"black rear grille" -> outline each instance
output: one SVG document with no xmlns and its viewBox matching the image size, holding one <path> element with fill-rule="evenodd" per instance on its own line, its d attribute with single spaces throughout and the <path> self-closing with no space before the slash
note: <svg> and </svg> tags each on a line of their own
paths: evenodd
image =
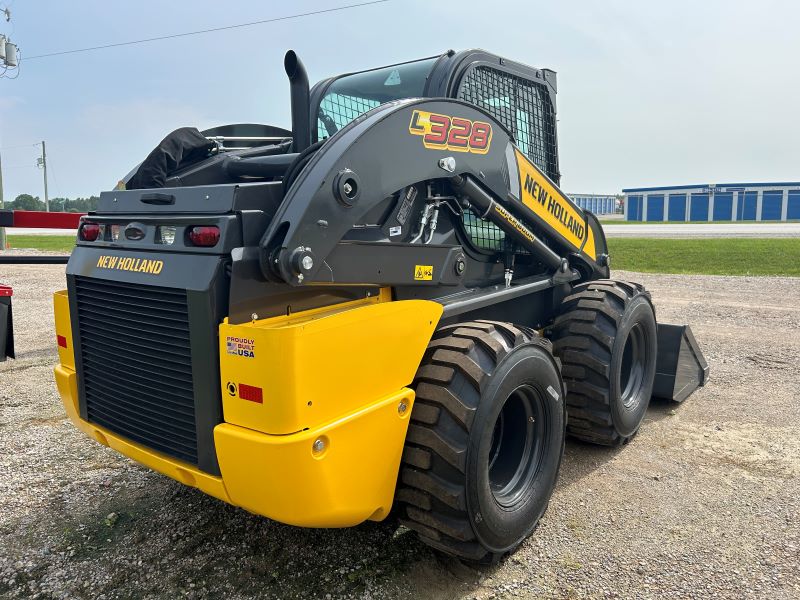
<svg viewBox="0 0 800 600">
<path fill-rule="evenodd" d="M 153 286 L 144 286 L 77 276 L 75 280 L 83 390 L 88 420 L 152 449 L 194 464 L 198 459 L 187 299 L 185 291 Z"/>
</svg>

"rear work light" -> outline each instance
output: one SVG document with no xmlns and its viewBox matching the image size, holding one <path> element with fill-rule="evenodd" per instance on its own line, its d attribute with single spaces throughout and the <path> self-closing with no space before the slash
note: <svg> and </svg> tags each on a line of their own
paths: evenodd
<svg viewBox="0 0 800 600">
<path fill-rule="evenodd" d="M 79 236 L 80 240 L 84 241 L 88 241 L 92 242 L 97 240 L 100 234 L 101 229 L 99 224 L 95 223 L 83 223 L 80 227 L 79 232 Z"/>
<path fill-rule="evenodd" d="M 213 247 L 218 243 L 220 236 L 219 228 L 215 226 L 195 226 L 188 229 L 188 237 L 193 245 L 203 247 Z"/>
</svg>

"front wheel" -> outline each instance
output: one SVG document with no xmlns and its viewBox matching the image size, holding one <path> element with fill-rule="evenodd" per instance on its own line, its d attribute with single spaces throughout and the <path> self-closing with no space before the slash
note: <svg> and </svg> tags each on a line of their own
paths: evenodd
<svg viewBox="0 0 800 600">
<path fill-rule="evenodd" d="M 625 443 L 637 433 L 650 401 L 656 369 L 657 335 L 656 320 L 649 293 L 640 285 L 616 280 L 599 280 L 578 285 L 564 300 L 550 332 L 556 354 L 562 361 L 564 378 L 567 389 L 568 433 L 576 438 L 597 444 L 615 446 Z"/>
<path fill-rule="evenodd" d="M 424 543 L 452 555 L 478 562 L 491 562 L 517 546 L 532 532 L 546 508 L 555 484 L 564 447 L 565 423 L 564 391 L 558 363 L 551 353 L 551 344 L 537 333 L 505 323 L 478 321 L 441 328 L 429 345 L 415 381 L 416 398 L 411 417 L 396 498 L 402 523 L 417 532 Z"/>
</svg>

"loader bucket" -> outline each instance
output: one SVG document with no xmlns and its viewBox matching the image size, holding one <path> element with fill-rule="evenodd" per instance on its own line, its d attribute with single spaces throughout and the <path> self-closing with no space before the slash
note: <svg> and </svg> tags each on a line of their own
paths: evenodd
<svg viewBox="0 0 800 600">
<path fill-rule="evenodd" d="M 656 372 L 652 396 L 676 402 L 682 402 L 699 387 L 705 385 L 708 378 L 709 368 L 699 347 L 688 325 L 676 325 L 659 323 L 657 334 L 658 343 Z"/>
<path fill-rule="evenodd" d="M 13 327 L 10 289 L 0 285 L 0 362 L 5 361 L 6 357 L 14 358 Z"/>
</svg>

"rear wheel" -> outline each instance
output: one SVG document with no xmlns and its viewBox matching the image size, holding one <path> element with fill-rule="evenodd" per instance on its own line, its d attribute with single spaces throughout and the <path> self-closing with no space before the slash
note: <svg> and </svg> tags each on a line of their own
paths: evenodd
<svg viewBox="0 0 800 600">
<path fill-rule="evenodd" d="M 562 359 L 564 380 L 567 390 L 568 434 L 585 441 L 611 446 L 625 443 L 637 433 L 650 401 L 656 367 L 656 320 L 649 293 L 640 285 L 621 281 L 598 280 L 576 286 L 571 295 L 565 298 L 550 333 L 556 355 Z"/>
<path fill-rule="evenodd" d="M 565 417 L 562 382 L 557 361 L 552 355 L 550 343 L 535 332 L 505 323 L 477 321 L 442 328 L 434 335 L 415 379 L 416 398 L 407 437 L 396 498 L 401 523 L 417 532 L 424 542 L 447 553 L 473 561 L 490 562 L 514 548 L 530 534 L 549 503 L 563 452 Z"/>
</svg>

